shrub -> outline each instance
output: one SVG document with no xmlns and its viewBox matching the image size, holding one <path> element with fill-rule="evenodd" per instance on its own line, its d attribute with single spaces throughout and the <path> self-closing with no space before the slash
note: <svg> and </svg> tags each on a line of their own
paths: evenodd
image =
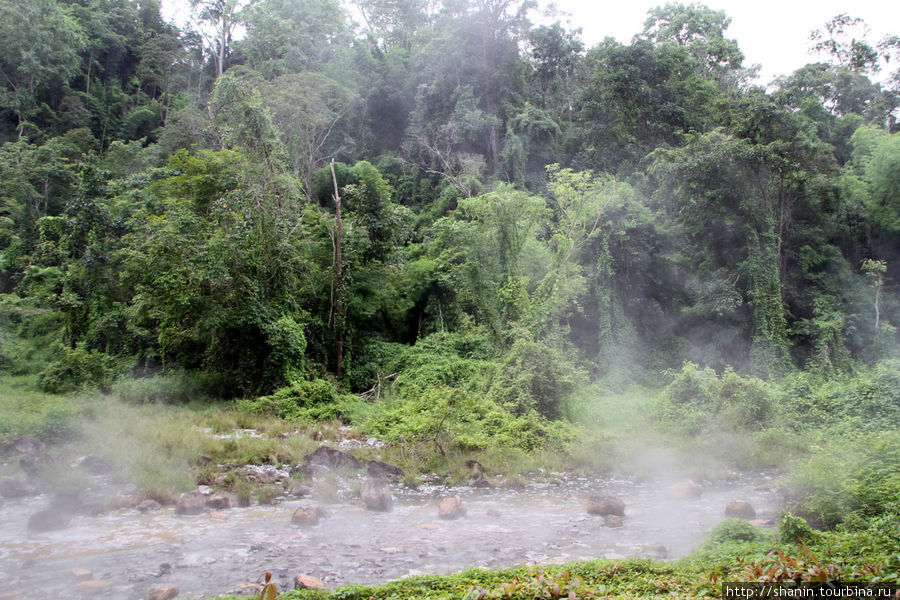
<svg viewBox="0 0 900 600">
<path fill-rule="evenodd" d="M 685 363 L 681 370 L 675 374 L 674 379 L 663 389 L 654 407 L 655 417 L 666 427 L 691 435 L 712 431 L 747 429 L 757 431 L 765 429 L 775 418 L 777 405 L 775 387 L 755 377 L 742 377 L 728 368 L 720 377 L 709 367 L 701 369 L 693 363 Z"/>
<path fill-rule="evenodd" d="M 714 527 L 709 536 L 709 540 L 714 543 L 745 542 L 749 542 L 757 540 L 760 536 L 758 530 L 752 525 L 740 519 L 732 518 L 728 518 L 723 521 Z"/>
<path fill-rule="evenodd" d="M 785 543 L 791 543 L 804 542 L 809 543 L 815 539 L 816 534 L 803 518 L 789 513 L 783 515 L 778 528 L 778 540 Z"/>
<path fill-rule="evenodd" d="M 335 386 L 329 381 L 322 379 L 298 380 L 293 382 L 288 386 L 278 389 L 271 395 L 261 397 L 250 403 L 250 408 L 255 411 L 270 414 L 286 419 L 294 419 L 311 418 L 315 420 L 324 420 L 336 418 L 339 413 L 337 402 L 340 396 Z"/>
<path fill-rule="evenodd" d="M 900 499 L 900 431 L 882 432 L 877 434 L 861 432 L 852 423 L 823 431 L 812 456 L 791 466 L 795 490 L 794 510 L 818 526 L 831 528 L 840 523 L 857 523 L 861 525 L 873 517 L 889 513 Z"/>
<path fill-rule="evenodd" d="M 112 384 L 117 370 L 115 359 L 105 354 L 99 352 L 89 351 L 79 347 L 72 349 L 62 349 L 60 357 L 45 368 L 40 375 L 39 386 L 41 390 L 50 393 L 64 393 L 95 386 L 108 390 Z"/>
</svg>

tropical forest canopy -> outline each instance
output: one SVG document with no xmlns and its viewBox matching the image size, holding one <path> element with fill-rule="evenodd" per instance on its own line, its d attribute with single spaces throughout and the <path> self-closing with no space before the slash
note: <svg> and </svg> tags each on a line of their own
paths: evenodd
<svg viewBox="0 0 900 600">
<path fill-rule="evenodd" d="M 649 12 L 643 31 L 626 45 L 610 38 L 590 49 L 561 24 L 537 25 L 533 0 L 354 0 L 355 23 L 338 0 L 192 0 L 193 24 L 182 30 L 161 18 L 156 0 L 0 0 L 0 344 L 0 368 L 35 375 L 44 391 L 59 392 L 163 372 L 192 373 L 207 393 L 225 397 L 317 398 L 316 389 L 368 394 L 390 384 L 402 396 L 453 405 L 455 394 L 476 395 L 521 418 L 564 417 L 566 399 L 582 384 L 613 374 L 637 380 L 690 363 L 769 378 L 802 368 L 837 374 L 896 355 L 900 266 L 899 39 L 867 40 L 850 36 L 855 19 L 840 14 L 811 36 L 823 59 L 762 87 L 728 32 L 728 15 L 699 5 L 669 4 Z"/>
</svg>

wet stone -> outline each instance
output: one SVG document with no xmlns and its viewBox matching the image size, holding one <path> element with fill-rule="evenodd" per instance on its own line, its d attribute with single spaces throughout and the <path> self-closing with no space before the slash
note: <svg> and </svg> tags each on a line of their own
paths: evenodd
<svg viewBox="0 0 900 600">
<path fill-rule="evenodd" d="M 67 512 L 52 508 L 37 512 L 29 518 L 27 525 L 28 530 L 36 532 L 47 532 L 67 528 L 73 516 Z"/>
<path fill-rule="evenodd" d="M 666 492 L 669 497 L 675 499 L 688 499 L 699 498 L 703 493 L 703 487 L 692 481 L 672 485 L 667 488 Z"/>
<path fill-rule="evenodd" d="M 756 518 L 756 511 L 748 502 L 741 500 L 736 500 L 726 504 L 725 511 L 725 516 L 748 520 Z"/>
<path fill-rule="evenodd" d="M 618 515 L 604 515 L 604 526 L 611 528 L 618 528 L 624 526 L 623 517 Z"/>
<path fill-rule="evenodd" d="M 179 591 L 177 587 L 173 586 L 159 586 L 151 589 L 147 600 L 170 600 L 178 595 Z"/>
<path fill-rule="evenodd" d="M 620 498 L 609 496 L 595 496 L 588 499 L 587 510 L 588 514 L 603 516 L 611 515 L 620 516 L 624 516 L 625 504 Z"/>
<path fill-rule="evenodd" d="M 361 497 L 367 509 L 373 511 L 388 512 L 392 510 L 393 506 L 393 499 L 390 487 L 384 478 L 369 476 L 363 483 L 361 491 Z"/>
<path fill-rule="evenodd" d="M 324 589 L 324 584 L 320 579 L 304 574 L 298 574 L 294 579 L 294 589 Z"/>
<path fill-rule="evenodd" d="M 302 501 L 298 507 L 293 513 L 291 521 L 296 525 L 305 526 L 309 526 L 318 524 L 319 520 L 324 514 L 323 509 L 315 503 L 308 501 Z"/>
<path fill-rule="evenodd" d="M 459 518 L 466 515 L 466 509 L 463 505 L 459 496 L 452 496 L 442 500 L 439 505 L 439 518 L 450 520 Z"/>
<path fill-rule="evenodd" d="M 211 509 L 220 510 L 230 508 L 230 499 L 225 493 L 217 493 L 215 494 L 211 494 L 206 500 L 206 506 Z"/>
<path fill-rule="evenodd" d="M 203 513 L 206 508 L 206 498 L 200 491 L 196 490 L 191 492 L 185 493 L 180 496 L 176 506 L 175 513 L 181 515 L 191 515 Z"/>
<path fill-rule="evenodd" d="M 153 512 L 161 509 L 162 505 L 158 502 L 152 499 L 148 499 L 141 502 L 136 506 L 137 510 L 143 513 L 148 512 Z"/>
</svg>

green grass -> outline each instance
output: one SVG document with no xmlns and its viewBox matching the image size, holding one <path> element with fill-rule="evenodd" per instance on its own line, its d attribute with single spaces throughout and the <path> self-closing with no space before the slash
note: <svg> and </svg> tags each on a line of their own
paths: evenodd
<svg viewBox="0 0 900 600">
<path fill-rule="evenodd" d="M 33 377 L 22 377 L 4 376 L 0 383 L 0 447 L 4 446 L 19 436 L 28 435 L 48 441 L 58 441 L 72 434 L 72 418 L 82 410 L 77 398 L 57 396 L 35 391 L 33 387 Z"/>
</svg>

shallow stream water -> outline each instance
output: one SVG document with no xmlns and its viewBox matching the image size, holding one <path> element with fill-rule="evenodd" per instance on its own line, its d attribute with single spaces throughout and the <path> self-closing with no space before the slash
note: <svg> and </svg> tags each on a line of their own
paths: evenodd
<svg viewBox="0 0 900 600">
<path fill-rule="evenodd" d="M 42 597 L 146 599 L 151 588 L 170 584 L 179 588 L 179 598 L 208 598 L 225 593 L 252 593 L 247 584 L 272 571 L 280 592 L 291 588 L 294 576 L 303 573 L 323 580 L 327 587 L 384 582 L 412 574 L 457 572 L 471 566 L 487 568 L 635 556 L 679 558 L 697 547 L 715 524 L 723 520 L 725 503 L 740 499 L 752 503 L 761 519 L 774 519 L 782 503 L 771 473 L 745 473 L 715 482 L 706 482 L 699 498 L 673 500 L 664 492 L 671 481 L 618 478 L 590 478 L 560 473 L 514 490 L 422 486 L 414 491 L 392 483 L 395 505 L 391 513 L 376 513 L 365 510 L 358 498 L 324 505 L 329 516 L 310 528 L 292 525 L 291 517 L 300 500 L 286 500 L 276 505 L 238 508 L 189 516 L 176 515 L 171 507 L 147 514 L 128 508 L 93 517 L 77 515 L 66 529 L 43 533 L 28 532 L 26 525 L 30 515 L 49 506 L 46 495 L 0 503 L 0 598 L 31 598 L 37 589 Z M 626 504 L 624 526 L 616 528 L 605 527 L 603 518 L 586 514 L 586 497 L 596 494 L 618 495 Z M 452 522 L 438 519 L 437 503 L 448 495 L 461 495 L 468 515 Z M 90 571 L 87 581 L 77 582 L 77 569 Z"/>
</svg>

